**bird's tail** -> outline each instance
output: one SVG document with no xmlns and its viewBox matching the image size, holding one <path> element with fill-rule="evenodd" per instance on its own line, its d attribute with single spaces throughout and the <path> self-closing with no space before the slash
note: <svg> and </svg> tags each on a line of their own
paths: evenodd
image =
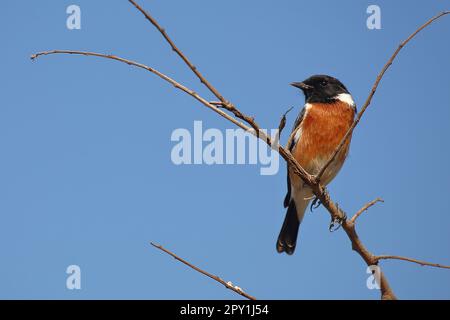
<svg viewBox="0 0 450 320">
<path fill-rule="evenodd" d="M 303 197 L 298 197 L 297 201 L 294 201 L 294 199 L 290 199 L 289 205 L 287 211 L 280 233 L 278 237 L 276 248 L 279 253 L 285 252 L 290 255 L 294 254 L 300 224 L 302 220 L 310 200 Z"/>
</svg>

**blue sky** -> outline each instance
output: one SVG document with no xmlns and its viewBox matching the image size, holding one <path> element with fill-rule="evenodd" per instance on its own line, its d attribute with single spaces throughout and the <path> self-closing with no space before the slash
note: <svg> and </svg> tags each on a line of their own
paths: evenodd
<svg viewBox="0 0 450 320">
<path fill-rule="evenodd" d="M 168 47 L 151 25 L 126 1 L 54 1 L 46 0 L 29 2 L 1 1 L 0 34 L 4 44 L 0 53 L 0 147 L 2 151 L 0 159 L 0 298 L 44 298 L 78 299 L 107 298 L 146 299 L 236 299 L 240 297 L 151 247 L 149 241 L 157 242 L 203 268 L 236 284 L 260 299 L 378 299 L 379 291 L 366 289 L 366 267 L 342 231 L 328 233 L 329 214 L 322 208 L 305 215 L 295 256 L 278 255 L 275 250 L 275 241 L 285 213 L 282 204 L 286 189 L 284 162 L 277 175 L 261 176 L 259 165 L 173 165 L 170 156 L 174 143 L 170 139 L 173 129 L 182 128 L 193 130 L 194 120 L 202 120 L 204 128 L 230 129 L 234 126 L 151 74 L 116 62 L 76 56 L 50 56 L 31 63 L 30 54 L 46 49 L 74 49 L 112 53 L 156 67 L 209 98 L 213 98 Z M 288 129 L 303 103 L 303 97 L 288 84 L 322 72 L 337 77 L 346 84 L 359 106 L 363 103 L 376 76 L 400 41 L 437 12 L 450 8 L 446 1 L 283 1 L 141 1 L 205 75 L 228 98 L 267 129 L 276 127 L 282 113 L 290 106 L 296 106 L 288 118 Z M 384 78 L 373 101 L 355 133 L 348 161 L 329 189 L 333 199 L 350 214 L 378 195 L 386 201 L 360 217 L 357 228 L 362 240 L 373 253 L 403 255 L 450 265 L 450 216 L 446 201 L 449 195 L 450 164 L 450 63 L 450 17 L 445 17 L 417 36 L 402 52 Z M 399 299 L 450 299 L 450 271 L 387 260 L 381 265 Z M 66 8 L 73 3 L 81 7 L 82 30 L 66 29 Z M 66 267 L 75 264 L 81 267 L 81 290 L 66 289 Z M 371 4 L 380 5 L 382 30 L 368 30 L 366 8 Z"/>
</svg>

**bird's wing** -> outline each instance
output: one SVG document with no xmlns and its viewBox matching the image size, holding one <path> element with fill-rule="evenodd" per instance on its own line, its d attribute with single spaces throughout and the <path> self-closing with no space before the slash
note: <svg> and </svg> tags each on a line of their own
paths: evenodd
<svg viewBox="0 0 450 320">
<path fill-rule="evenodd" d="M 297 131 L 299 128 L 304 117 L 306 108 L 303 108 L 297 118 L 292 129 L 291 134 Z M 296 139 L 293 137 L 290 142 L 288 147 L 289 151 L 292 151 L 298 139 Z"/>
<path fill-rule="evenodd" d="M 291 185 L 289 175 L 289 171 L 288 169 L 287 176 L 287 192 L 286 196 L 284 200 L 284 206 L 286 209 L 289 205 L 290 200 L 291 196 Z M 305 114 L 305 109 L 304 107 L 298 116 L 294 124 L 293 129 L 290 134 L 297 132 L 300 126 Z M 288 150 L 292 152 L 292 151 L 295 146 L 296 142 L 297 142 L 299 137 L 295 138 L 295 133 L 293 138 L 292 136 L 290 143 L 289 141 L 288 144 L 289 142 L 288 149 Z"/>
</svg>

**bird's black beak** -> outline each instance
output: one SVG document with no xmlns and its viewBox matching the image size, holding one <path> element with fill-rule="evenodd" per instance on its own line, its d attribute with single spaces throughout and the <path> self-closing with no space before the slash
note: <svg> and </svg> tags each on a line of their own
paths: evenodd
<svg viewBox="0 0 450 320">
<path fill-rule="evenodd" d="M 291 83 L 291 85 L 300 89 L 304 91 L 307 90 L 313 89 L 313 86 L 308 85 L 302 82 L 295 82 Z"/>
</svg>

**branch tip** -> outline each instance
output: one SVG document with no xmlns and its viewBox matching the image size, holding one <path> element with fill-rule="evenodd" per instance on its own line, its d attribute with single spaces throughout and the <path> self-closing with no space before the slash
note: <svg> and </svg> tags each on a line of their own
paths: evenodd
<svg viewBox="0 0 450 320">
<path fill-rule="evenodd" d="M 227 288 L 246 298 L 250 300 L 256 300 L 256 298 L 250 295 L 243 291 L 240 287 L 236 286 L 233 285 L 231 281 L 226 282 L 221 278 L 206 271 L 205 271 L 185 260 L 169 250 L 165 248 L 161 245 L 156 245 L 155 243 L 151 242 L 150 243 L 151 245 L 173 257 L 174 258 L 192 269 L 210 278 L 223 285 Z"/>
<path fill-rule="evenodd" d="M 377 198 L 373 200 L 364 205 L 361 209 L 356 212 L 354 216 L 350 219 L 350 222 L 354 224 L 355 223 L 357 218 L 364 212 L 366 211 L 371 207 L 377 203 L 380 202 L 384 203 L 384 200 L 380 198 Z"/>
<path fill-rule="evenodd" d="M 381 260 L 400 260 L 413 263 L 418 264 L 422 266 L 427 266 L 445 269 L 450 269 L 450 266 L 436 263 L 433 263 L 425 261 L 415 259 L 401 256 L 389 255 L 378 255 L 380 256 L 375 256 L 374 258 L 377 262 L 377 263 Z"/>
</svg>

